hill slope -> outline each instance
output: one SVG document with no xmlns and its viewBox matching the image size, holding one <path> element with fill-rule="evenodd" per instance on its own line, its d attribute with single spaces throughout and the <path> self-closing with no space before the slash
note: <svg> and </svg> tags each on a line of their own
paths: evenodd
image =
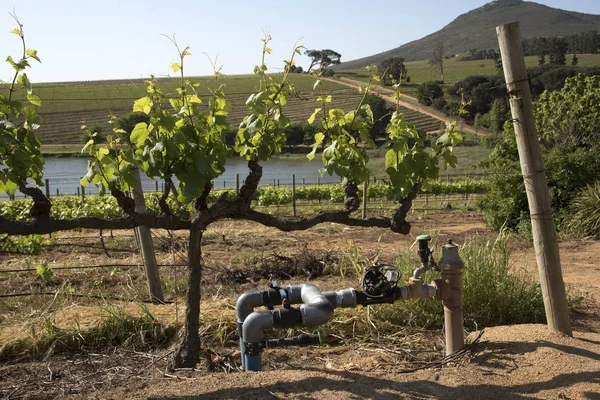
<svg viewBox="0 0 600 400">
<path fill-rule="evenodd" d="M 562 36 L 595 30 L 600 30 L 600 15 L 594 15 L 562 10 L 531 2 L 527 2 L 520 0 L 496 0 L 481 7 L 468 12 L 460 16 L 439 31 L 418 40 L 410 42 L 392 50 L 366 57 L 342 63 L 337 69 L 352 69 L 361 68 L 371 64 L 377 64 L 386 59 L 396 56 L 402 57 L 409 61 L 429 59 L 438 41 L 442 38 L 444 45 L 444 54 L 450 56 L 473 49 L 498 48 L 495 26 L 514 21 L 521 21 L 521 32 L 523 37 L 556 36 Z"/>
</svg>

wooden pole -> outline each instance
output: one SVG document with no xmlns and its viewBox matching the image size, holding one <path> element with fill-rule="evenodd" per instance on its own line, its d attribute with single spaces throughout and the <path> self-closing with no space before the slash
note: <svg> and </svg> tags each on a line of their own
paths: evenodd
<svg viewBox="0 0 600 400">
<path fill-rule="evenodd" d="M 50 190 L 49 179 L 45 179 L 45 187 L 46 197 L 49 198 L 50 198 Z"/>
<path fill-rule="evenodd" d="M 292 174 L 292 202 L 293 216 L 296 217 L 296 193 L 295 174 Z"/>
<path fill-rule="evenodd" d="M 238 195 L 239 195 L 240 187 L 240 178 L 239 173 L 236 173 L 235 177 L 236 193 Z"/>
<path fill-rule="evenodd" d="M 367 183 L 366 180 L 363 184 L 362 203 L 362 219 L 366 219 L 367 217 Z"/>
<path fill-rule="evenodd" d="M 146 226 L 140 226 L 135 229 L 139 238 L 139 245 L 145 269 L 149 293 L 152 301 L 164 302 L 164 298 L 152 240 L 150 229 Z M 132 169 L 132 175 L 136 182 L 136 186 L 132 189 L 132 195 L 135 202 L 135 212 L 141 214 L 146 214 L 146 207 L 141 182 L 139 168 L 135 165 Z"/>
<path fill-rule="evenodd" d="M 562 275 L 557 238 L 552 213 L 549 194 L 542 156 L 535 126 L 532 103 L 521 42 L 519 23 L 515 22 L 496 27 L 500 47 L 506 84 L 510 99 L 510 103 L 519 156 L 530 210 L 533 239 L 548 325 L 550 329 L 572 336 L 571 325 Z"/>
</svg>

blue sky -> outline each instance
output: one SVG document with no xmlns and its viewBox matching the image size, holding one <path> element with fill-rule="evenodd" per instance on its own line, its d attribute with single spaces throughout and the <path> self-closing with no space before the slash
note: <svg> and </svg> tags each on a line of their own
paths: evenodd
<svg viewBox="0 0 600 400">
<path fill-rule="evenodd" d="M 146 77 L 150 74 L 165 75 L 169 72 L 168 66 L 176 59 L 176 53 L 171 43 L 160 34 L 174 35 L 181 46 L 190 46 L 193 56 L 187 60 L 186 75 L 209 75 L 212 69 L 203 52 L 213 57 L 217 56 L 225 74 L 251 73 L 253 66 L 260 61 L 261 39 L 264 30 L 271 34 L 273 52 L 267 62 L 270 67 L 281 68 L 284 59 L 288 59 L 294 44 L 298 40 L 308 48 L 331 48 L 342 54 L 342 62 L 391 49 L 436 31 L 461 14 L 485 4 L 487 0 L 361 0 L 283 1 L 201 0 L 181 2 L 172 1 L 56 0 L 0 0 L 0 56 L 3 60 L 10 54 L 17 59 L 21 53 L 18 37 L 8 33 L 16 26 L 9 13 L 14 9 L 23 24 L 28 47 L 37 49 L 44 64 L 35 66 L 27 73 L 33 82 L 47 82 Z M 600 15 L 600 0 L 538 0 L 542 5 Z M 0 79 L 7 80 L 12 76 L 10 66 L 3 62 L 0 66 Z M 298 64 L 308 67 L 308 58 L 302 57 Z"/>
</svg>

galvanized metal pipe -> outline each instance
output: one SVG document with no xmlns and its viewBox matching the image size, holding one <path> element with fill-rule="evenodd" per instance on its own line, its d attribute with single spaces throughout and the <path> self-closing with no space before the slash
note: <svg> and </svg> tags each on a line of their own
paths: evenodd
<svg viewBox="0 0 600 400">
<path fill-rule="evenodd" d="M 442 280 L 435 283 L 441 292 L 439 296 L 443 303 L 444 307 L 445 330 L 446 342 L 446 355 L 452 354 L 460 350 L 464 345 L 463 312 L 462 301 L 463 301 L 462 288 L 462 272 L 464 264 L 458 253 L 458 246 L 450 242 L 442 247 L 442 257 L 438 264 L 441 271 Z"/>
</svg>

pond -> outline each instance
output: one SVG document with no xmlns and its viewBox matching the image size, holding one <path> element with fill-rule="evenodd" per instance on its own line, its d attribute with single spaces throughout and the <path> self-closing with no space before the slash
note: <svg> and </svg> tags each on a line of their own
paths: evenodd
<svg viewBox="0 0 600 400">
<path fill-rule="evenodd" d="M 263 167 L 263 176 L 259 185 L 263 186 L 277 184 L 281 186 L 291 186 L 292 174 L 295 174 L 297 185 L 306 184 L 317 184 L 319 177 L 319 168 L 323 167 L 319 156 L 313 162 L 301 157 L 283 157 L 260 163 Z M 66 158 L 46 157 L 45 162 L 45 168 L 44 179 L 49 179 L 50 195 L 55 196 L 58 190 L 61 195 L 68 195 L 77 194 L 80 178 L 87 173 L 88 158 Z M 238 157 L 227 160 L 225 173 L 213 182 L 216 189 L 225 188 L 235 188 L 236 173 L 240 176 L 240 185 L 248 173 L 247 162 Z M 148 178 L 142 172 L 142 186 L 144 191 L 153 191 L 156 187 L 155 181 Z M 340 182 L 339 177 L 326 174 L 319 178 L 323 184 Z M 90 184 L 86 189 L 86 193 L 98 193 L 97 188 Z M 22 197 L 21 193 L 17 191 L 17 197 Z M 159 190 L 161 189 L 161 182 L 158 182 Z"/>
</svg>

